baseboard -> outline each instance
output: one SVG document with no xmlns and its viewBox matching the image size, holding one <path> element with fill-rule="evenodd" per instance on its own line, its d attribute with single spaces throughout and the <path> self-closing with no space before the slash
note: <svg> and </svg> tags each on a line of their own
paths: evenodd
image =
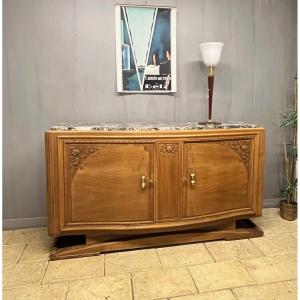
<svg viewBox="0 0 300 300">
<path fill-rule="evenodd" d="M 37 217 L 35 218 L 28 218 L 8 219 L 4 219 L 3 222 L 3 230 L 17 229 L 26 228 L 44 227 L 47 226 L 47 217 Z"/>
<path fill-rule="evenodd" d="M 271 198 L 269 199 L 264 199 L 263 207 L 266 208 L 272 208 L 279 207 L 280 201 L 284 199 L 282 198 Z"/>
<path fill-rule="evenodd" d="M 47 217 L 38 217 L 34 218 L 28 218 L 8 219 L 4 219 L 3 222 L 3 228 L 4 230 L 15 229 L 27 228 L 42 227 L 47 226 Z M 279 207 L 279 202 L 283 199 L 281 198 L 272 198 L 270 199 L 265 199 L 263 205 L 264 208 L 268 208 Z"/>
</svg>

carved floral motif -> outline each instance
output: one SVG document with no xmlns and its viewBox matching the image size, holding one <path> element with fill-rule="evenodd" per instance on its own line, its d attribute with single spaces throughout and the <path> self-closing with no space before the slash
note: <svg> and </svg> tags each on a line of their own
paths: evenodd
<svg viewBox="0 0 300 300">
<path fill-rule="evenodd" d="M 192 146 L 191 143 L 187 143 L 186 145 L 185 143 L 185 149 L 187 150 L 191 150 Z"/>
<path fill-rule="evenodd" d="M 69 155 L 70 167 L 71 175 L 74 176 L 77 170 L 83 168 L 83 162 L 86 158 L 101 148 L 99 147 L 82 145 L 78 145 L 74 146 L 70 146 L 69 151 Z"/>
<path fill-rule="evenodd" d="M 224 141 L 226 142 L 221 142 L 222 145 L 228 146 L 239 155 L 245 164 L 248 165 L 250 157 L 250 141 Z"/>
<path fill-rule="evenodd" d="M 166 155 L 166 154 L 169 155 L 173 155 L 178 152 L 178 148 L 179 148 L 178 144 L 161 144 L 160 147 L 160 153 Z"/>
</svg>

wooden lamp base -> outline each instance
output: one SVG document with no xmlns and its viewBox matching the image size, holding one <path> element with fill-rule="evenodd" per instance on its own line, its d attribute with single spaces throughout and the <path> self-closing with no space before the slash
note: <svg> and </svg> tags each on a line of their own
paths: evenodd
<svg viewBox="0 0 300 300">
<path fill-rule="evenodd" d="M 220 122 L 212 121 L 212 105 L 213 97 L 214 79 L 214 71 L 215 67 L 209 67 L 208 84 L 208 121 L 199 122 L 198 124 L 203 125 L 209 126 L 210 125 L 219 125 L 222 123 Z"/>
<path fill-rule="evenodd" d="M 51 250 L 50 260 L 55 260 L 88 256 L 94 256 L 103 253 L 124 250 L 128 250 L 181 244 L 219 240 L 233 240 L 259 237 L 263 236 L 263 231 L 251 221 L 247 219 L 230 222 L 221 228 L 214 230 L 193 229 L 191 230 L 172 232 L 157 234 L 152 234 L 120 238 L 104 236 L 86 236 L 84 241 L 84 236 L 79 237 L 79 245 L 73 242 L 77 238 L 73 236 L 57 238 L 56 246 Z M 65 239 L 64 243 L 59 239 Z"/>
</svg>

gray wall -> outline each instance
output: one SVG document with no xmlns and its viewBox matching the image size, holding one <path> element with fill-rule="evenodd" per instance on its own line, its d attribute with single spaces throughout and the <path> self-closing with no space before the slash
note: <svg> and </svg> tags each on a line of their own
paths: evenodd
<svg viewBox="0 0 300 300">
<path fill-rule="evenodd" d="M 4 56 L 3 110 L 4 126 L 3 155 L 4 179 L 3 207 L 4 227 L 11 228 L 45 225 L 46 208 L 44 132 L 50 125 L 65 121 L 194 121 L 206 119 L 207 111 L 206 69 L 200 65 L 199 43 L 207 41 L 221 41 L 225 43 L 220 65 L 217 69 L 214 104 L 214 118 L 220 120 L 236 120 L 262 124 L 267 129 L 265 176 L 265 205 L 277 204 L 279 188 L 282 183 L 282 144 L 285 134 L 278 126 L 281 113 L 285 112 L 293 93 L 293 78 L 296 73 L 296 0 L 181 0 L 125 1 L 97 0 L 4 0 L 3 8 Z M 154 5 L 177 6 L 178 93 L 174 95 L 133 95 L 119 96 L 116 92 L 114 3 L 134 3 Z"/>
</svg>

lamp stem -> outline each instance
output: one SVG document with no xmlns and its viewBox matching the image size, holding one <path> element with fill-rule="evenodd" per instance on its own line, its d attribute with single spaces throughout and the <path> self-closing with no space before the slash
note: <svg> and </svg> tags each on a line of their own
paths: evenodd
<svg viewBox="0 0 300 300">
<path fill-rule="evenodd" d="M 208 122 L 211 122 L 212 116 L 212 106 L 213 94 L 214 76 L 214 71 L 215 67 L 209 67 L 208 81 L 208 85 L 209 103 L 209 115 Z"/>
</svg>

